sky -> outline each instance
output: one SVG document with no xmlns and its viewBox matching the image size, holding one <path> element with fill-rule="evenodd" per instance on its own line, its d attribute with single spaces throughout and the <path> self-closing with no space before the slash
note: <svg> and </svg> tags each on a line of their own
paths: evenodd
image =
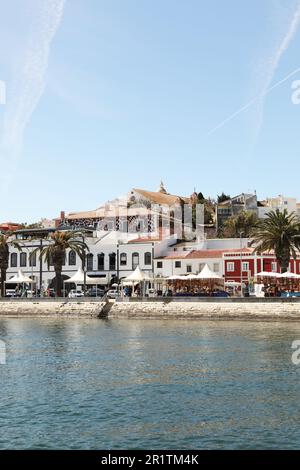
<svg viewBox="0 0 300 470">
<path fill-rule="evenodd" d="M 156 190 L 162 180 L 170 194 L 190 195 L 195 189 L 206 196 L 215 197 L 222 192 L 233 195 L 256 190 L 260 199 L 281 194 L 300 199 L 298 168 L 299 156 L 300 106 L 291 99 L 300 76 L 300 0 L 148 0 L 11 0 L 0 4 L 0 221 L 31 222 L 58 216 L 61 210 L 70 211 L 91 210 L 133 188 Z"/>
</svg>

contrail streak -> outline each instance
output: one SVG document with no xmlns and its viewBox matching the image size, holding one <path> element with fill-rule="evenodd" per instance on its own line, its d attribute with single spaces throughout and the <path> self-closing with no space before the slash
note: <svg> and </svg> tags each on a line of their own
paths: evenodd
<svg viewBox="0 0 300 470">
<path fill-rule="evenodd" d="M 300 72 L 300 67 L 295 70 L 276 83 L 260 94 L 255 97 L 250 101 L 246 104 L 233 113 L 208 132 L 208 136 L 214 134 L 217 130 L 221 128 L 229 122 L 245 111 L 262 98 L 263 98 L 272 91 L 284 83 L 297 73 Z"/>
</svg>

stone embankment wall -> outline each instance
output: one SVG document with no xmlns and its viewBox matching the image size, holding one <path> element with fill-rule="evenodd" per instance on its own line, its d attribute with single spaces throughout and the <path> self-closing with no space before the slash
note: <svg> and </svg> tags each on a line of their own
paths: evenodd
<svg viewBox="0 0 300 470">
<path fill-rule="evenodd" d="M 105 308 L 106 302 L 68 301 L 61 301 L 27 300 L 24 301 L 20 300 L 15 300 L 9 301 L 5 300 L 0 302 L 0 316 L 17 317 L 52 317 L 50 316 L 71 317 L 96 318 L 100 316 Z"/>
<path fill-rule="evenodd" d="M 157 319 L 208 319 L 220 320 L 224 319 L 249 320 L 268 320 L 272 321 L 281 320 L 300 321 L 300 302 L 288 302 L 284 301 L 278 302 L 217 302 L 162 302 L 116 302 L 112 307 L 108 314 L 108 318 L 125 318 L 134 319 L 138 318 Z"/>
<path fill-rule="evenodd" d="M 114 302 L 79 300 L 35 300 L 31 299 L 25 300 L 0 300 L 0 317 L 45 317 L 96 318 L 145 319 L 176 319 L 235 320 L 275 321 L 279 320 L 300 321 L 300 301 L 287 300 L 266 302 L 256 301 L 240 301 L 236 298 L 234 302 L 228 301 L 175 301 L 165 300 L 152 302 L 148 301 L 120 302 Z"/>
</svg>

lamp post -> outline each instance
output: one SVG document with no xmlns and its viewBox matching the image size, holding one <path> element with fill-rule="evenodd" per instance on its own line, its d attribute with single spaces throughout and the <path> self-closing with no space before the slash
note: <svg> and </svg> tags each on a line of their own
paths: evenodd
<svg viewBox="0 0 300 470">
<path fill-rule="evenodd" d="M 84 295 L 86 291 L 86 272 L 87 268 L 86 263 L 86 252 L 84 247 L 83 259 L 82 260 L 82 264 L 84 275 Z M 85 239 L 84 232 L 82 235 L 83 243 L 85 243 Z"/>
<path fill-rule="evenodd" d="M 242 261 L 243 259 L 242 242 L 242 237 L 243 233 L 244 232 L 240 231 L 240 273 L 241 291 L 241 298 L 243 298 L 243 265 L 242 267 L 243 261 Z"/>
<path fill-rule="evenodd" d="M 119 290 L 119 281 L 120 271 L 119 256 L 119 241 L 117 244 L 117 261 L 116 259 L 117 263 L 117 278 L 118 292 Z"/>
</svg>

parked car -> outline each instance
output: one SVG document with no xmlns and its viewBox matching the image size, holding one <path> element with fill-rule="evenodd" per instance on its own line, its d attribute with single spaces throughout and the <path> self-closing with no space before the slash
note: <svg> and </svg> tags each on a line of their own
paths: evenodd
<svg viewBox="0 0 300 470">
<path fill-rule="evenodd" d="M 50 287 L 47 291 L 48 297 L 54 297 L 56 296 L 56 292 L 55 289 L 51 288 Z"/>
<path fill-rule="evenodd" d="M 6 289 L 5 296 L 6 297 L 14 298 L 19 296 L 18 295 L 15 290 L 16 289 Z"/>
<path fill-rule="evenodd" d="M 92 288 L 87 290 L 86 295 L 88 297 L 103 297 L 105 293 L 104 289 L 97 288 Z"/>
<path fill-rule="evenodd" d="M 75 290 L 77 289 L 73 289 L 69 292 L 68 297 L 71 298 L 77 298 L 84 297 L 84 292 L 81 290 L 79 289 Z"/>
<path fill-rule="evenodd" d="M 107 293 L 107 298 L 111 299 L 115 299 L 119 297 L 120 295 L 120 291 L 117 289 L 110 289 Z"/>
</svg>

